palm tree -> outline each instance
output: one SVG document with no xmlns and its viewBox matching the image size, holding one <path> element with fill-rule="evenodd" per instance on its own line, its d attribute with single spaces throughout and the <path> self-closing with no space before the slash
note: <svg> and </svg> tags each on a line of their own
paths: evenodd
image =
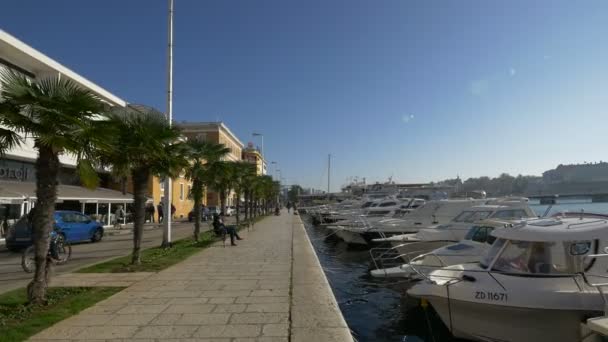
<svg viewBox="0 0 608 342">
<path fill-rule="evenodd" d="M 188 157 L 190 161 L 190 165 L 185 169 L 185 176 L 192 181 L 191 197 L 194 199 L 194 239 L 198 241 L 200 233 L 200 219 L 201 213 L 200 209 L 202 204 L 206 184 L 211 177 L 209 173 L 214 164 L 220 161 L 220 160 L 231 151 L 222 144 L 217 144 L 212 142 L 208 142 L 197 139 L 187 140 L 188 153 Z"/>
<path fill-rule="evenodd" d="M 103 104 L 96 95 L 66 78 L 53 77 L 31 80 L 20 74 L 12 71 L 2 71 L 0 75 L 0 123 L 9 129 L 3 129 L 1 133 L 2 150 L 19 145 L 21 141 L 16 134 L 32 138 L 38 154 L 35 164 L 36 176 L 36 195 L 37 201 L 33 218 L 33 243 L 35 247 L 35 272 L 34 277 L 27 287 L 29 300 L 34 303 L 45 303 L 47 287 L 52 265 L 47 259 L 49 244 L 49 236 L 52 226 L 56 197 L 57 179 L 60 168 L 59 155 L 68 154 L 76 156 L 78 173 L 82 183 L 89 187 L 95 187 L 99 180 L 98 176 L 93 165 L 96 148 L 102 143 L 100 135 L 95 133 L 99 122 L 93 120 L 95 114 L 103 111 Z"/>
<path fill-rule="evenodd" d="M 119 177 L 130 176 L 133 184 L 134 216 L 133 241 L 132 264 L 141 264 L 141 245 L 145 215 L 146 196 L 149 192 L 148 183 L 151 176 L 166 177 L 176 177 L 187 165 L 187 151 L 185 143 L 180 142 L 181 136 L 178 128 L 170 126 L 168 121 L 161 113 L 142 106 L 132 106 L 125 110 L 114 111 L 108 114 L 109 125 L 113 130 L 113 136 L 109 139 L 112 145 L 105 152 L 103 158 L 105 164 L 111 167 L 113 173 Z"/>
<path fill-rule="evenodd" d="M 256 165 L 250 163 L 245 161 L 240 161 L 231 163 L 231 166 L 233 169 L 231 173 L 233 179 L 232 183 L 235 194 L 235 198 L 237 199 L 236 210 L 236 223 L 238 227 L 240 220 L 240 211 L 241 207 L 240 204 L 242 195 L 245 193 L 251 178 L 255 176 L 256 172 Z"/>
<path fill-rule="evenodd" d="M 230 164 L 232 163 L 228 161 L 220 161 L 215 163 L 209 167 L 209 173 L 208 184 L 219 196 L 221 212 L 226 213 L 226 202 L 228 195 L 232 189 L 233 185 L 233 177 L 232 175 L 233 169 Z"/>
</svg>

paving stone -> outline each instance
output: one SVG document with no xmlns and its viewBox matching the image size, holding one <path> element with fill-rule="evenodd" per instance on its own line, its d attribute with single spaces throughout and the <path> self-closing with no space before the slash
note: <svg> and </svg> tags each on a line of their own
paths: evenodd
<svg viewBox="0 0 608 342">
<path fill-rule="evenodd" d="M 194 335 L 196 337 L 256 337 L 260 335 L 261 329 L 261 325 L 251 324 L 232 324 L 230 325 L 214 325 L 202 326 L 198 329 Z"/>
<path fill-rule="evenodd" d="M 154 318 L 158 316 L 158 314 L 147 314 L 140 313 L 136 314 L 125 314 L 113 315 L 113 318 L 104 325 L 115 326 L 131 326 L 129 325 L 141 326 L 146 325 L 151 322 Z"/>
<path fill-rule="evenodd" d="M 163 313 L 210 313 L 215 307 L 215 305 L 205 304 L 173 304 L 168 307 Z"/>
<path fill-rule="evenodd" d="M 227 313 L 212 313 L 210 314 L 183 314 L 175 323 L 175 325 L 212 325 L 227 324 L 231 315 Z"/>
<path fill-rule="evenodd" d="M 250 304 L 265 303 L 289 303 L 289 298 L 288 296 L 280 297 L 276 296 L 278 297 L 239 297 L 236 299 L 236 303 Z"/>
<path fill-rule="evenodd" d="M 289 334 L 289 324 L 267 324 L 263 326 L 262 331 L 262 335 L 264 336 L 268 336 L 287 337 Z"/>
<path fill-rule="evenodd" d="M 256 304 L 248 304 L 246 310 L 244 311 L 249 312 L 266 312 L 270 313 L 273 312 L 289 312 L 289 303 L 260 303 Z"/>
<path fill-rule="evenodd" d="M 201 295 L 201 297 L 233 297 L 248 296 L 252 293 L 251 292 L 250 290 L 228 291 L 218 290 L 211 290 L 207 291 L 203 291 Z"/>
<path fill-rule="evenodd" d="M 218 304 L 214 310 L 212 311 L 215 313 L 235 313 L 244 312 L 247 306 L 246 304 Z"/>
<path fill-rule="evenodd" d="M 208 303 L 211 304 L 231 304 L 235 302 L 235 298 L 233 297 L 218 297 L 214 298 L 209 298 Z"/>
<path fill-rule="evenodd" d="M 319 342 L 350 341 L 353 341 L 352 336 L 348 328 L 292 328 L 291 333 L 291 342 L 308 342 L 312 341 Z"/>
<path fill-rule="evenodd" d="M 107 327 L 101 326 L 103 327 L 88 327 L 74 337 L 77 339 L 114 339 L 118 338 L 123 339 L 132 337 L 134 335 L 138 328 L 137 326 L 119 326 Z"/>
<path fill-rule="evenodd" d="M 126 306 L 122 309 L 117 312 L 119 314 L 135 314 L 142 313 L 140 314 L 149 313 L 160 313 L 164 311 L 164 310 L 168 308 L 168 305 L 162 305 L 153 304 L 149 305 L 130 305 Z"/>
<path fill-rule="evenodd" d="M 180 326 L 147 326 L 141 327 L 139 331 L 132 337 L 136 339 L 141 338 L 169 339 L 174 338 L 186 338 L 191 337 L 198 328 L 198 326 L 194 325 L 184 325 Z"/>
<path fill-rule="evenodd" d="M 288 323 L 289 319 L 289 313 L 237 313 L 232 315 L 230 319 L 230 323 L 241 324 L 259 324 L 282 323 Z"/>
<path fill-rule="evenodd" d="M 147 325 L 175 325 L 181 318 L 184 314 L 176 314 L 162 313 L 158 315 Z"/>
<path fill-rule="evenodd" d="M 174 298 L 169 300 L 168 304 L 205 304 L 209 302 L 209 298 L 205 298 L 200 297 L 196 298 Z"/>
</svg>

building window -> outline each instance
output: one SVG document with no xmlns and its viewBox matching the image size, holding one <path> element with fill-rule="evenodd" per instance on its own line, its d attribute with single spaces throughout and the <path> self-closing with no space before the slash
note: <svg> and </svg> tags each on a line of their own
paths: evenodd
<svg viewBox="0 0 608 342">
<path fill-rule="evenodd" d="M 161 179 L 160 182 L 160 189 L 164 191 L 165 187 L 165 183 L 163 179 Z"/>
<path fill-rule="evenodd" d="M 186 195 L 189 199 L 191 196 L 192 186 L 190 185 L 188 185 L 188 191 Z"/>
<path fill-rule="evenodd" d="M 182 183 L 180 183 L 180 193 L 179 198 L 182 202 L 184 199 L 184 184 Z"/>
</svg>

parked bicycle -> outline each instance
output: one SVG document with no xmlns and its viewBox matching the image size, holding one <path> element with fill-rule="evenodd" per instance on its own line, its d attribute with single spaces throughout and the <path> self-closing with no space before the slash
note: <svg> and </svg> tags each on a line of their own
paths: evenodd
<svg viewBox="0 0 608 342">
<path fill-rule="evenodd" d="M 57 265 L 65 264 L 71 258 L 71 245 L 65 239 L 64 235 L 53 230 L 50 234 L 49 251 L 48 249 L 47 259 L 51 262 Z M 22 267 L 26 273 L 32 273 L 35 268 L 35 249 L 34 244 L 25 249 L 22 256 Z"/>
</svg>

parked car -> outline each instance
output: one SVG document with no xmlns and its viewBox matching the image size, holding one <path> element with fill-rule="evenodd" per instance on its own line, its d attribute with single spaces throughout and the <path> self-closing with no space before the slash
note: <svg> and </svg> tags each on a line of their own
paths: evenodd
<svg viewBox="0 0 608 342">
<path fill-rule="evenodd" d="M 191 210 L 188 214 L 188 220 L 189 222 L 193 222 L 194 220 L 194 210 Z M 205 217 L 203 210 L 201 210 L 201 221 L 206 221 L 210 219 L 210 216 L 209 217 Z M 208 214 L 210 215 L 212 214 Z"/>
<path fill-rule="evenodd" d="M 221 211 L 221 207 L 211 206 L 209 207 L 208 207 L 210 215 L 213 216 L 214 214 L 218 214 L 219 215 Z"/>
<path fill-rule="evenodd" d="M 99 222 L 93 220 L 88 216 L 76 211 L 66 211 L 63 210 L 54 212 L 54 227 L 58 233 L 63 235 L 66 240 L 71 243 L 89 240 L 95 242 L 102 240 L 104 233 L 103 225 Z M 30 246 L 32 243 L 32 236 L 31 215 L 24 215 L 17 223 L 8 230 L 6 240 L 6 247 L 10 250 L 16 250 Z"/>
</svg>

